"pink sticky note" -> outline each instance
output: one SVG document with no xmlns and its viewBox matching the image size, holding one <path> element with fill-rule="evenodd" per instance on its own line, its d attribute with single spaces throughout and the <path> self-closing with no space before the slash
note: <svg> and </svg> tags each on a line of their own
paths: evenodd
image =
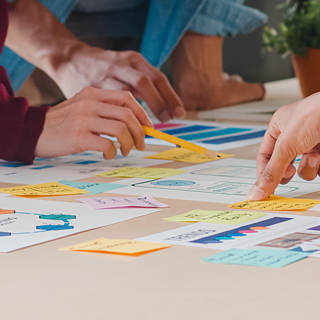
<svg viewBox="0 0 320 320">
<path fill-rule="evenodd" d="M 105 209 L 114 208 L 135 207 L 145 208 L 156 207 L 162 208 L 166 207 L 170 207 L 167 205 L 159 202 L 152 197 L 148 194 L 141 197 L 112 197 L 90 198 L 81 198 L 76 200 L 83 203 L 88 206 L 94 209 Z"/>
</svg>

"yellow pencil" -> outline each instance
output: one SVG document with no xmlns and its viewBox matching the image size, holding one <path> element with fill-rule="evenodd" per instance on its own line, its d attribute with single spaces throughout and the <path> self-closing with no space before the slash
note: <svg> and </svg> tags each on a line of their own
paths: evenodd
<svg viewBox="0 0 320 320">
<path fill-rule="evenodd" d="M 209 150 L 205 148 L 189 142 L 179 138 L 175 137 L 163 132 L 154 129 L 146 126 L 142 126 L 144 130 L 145 134 L 146 134 L 153 137 L 175 144 L 179 147 L 180 147 L 196 152 L 203 154 L 209 157 L 220 157 L 216 152 Z"/>
</svg>

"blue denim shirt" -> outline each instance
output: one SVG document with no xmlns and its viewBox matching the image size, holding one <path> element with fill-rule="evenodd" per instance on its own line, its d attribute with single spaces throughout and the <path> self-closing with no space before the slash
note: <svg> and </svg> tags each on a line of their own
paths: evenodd
<svg viewBox="0 0 320 320">
<path fill-rule="evenodd" d="M 135 29 L 135 36 L 142 36 L 142 42 L 140 51 L 145 58 L 153 65 L 157 67 L 161 66 L 170 54 L 182 37 L 186 30 L 190 30 L 207 35 L 218 35 L 222 36 L 235 35 L 239 32 L 248 33 L 267 21 L 267 16 L 258 10 L 243 5 L 244 0 L 145 0 L 150 2 L 146 23 L 144 30 L 140 28 Z M 0 64 L 4 66 L 7 70 L 9 78 L 15 91 L 17 91 L 35 67 L 27 62 L 7 48 L 5 48 L 0 58 Z M 63 24 L 71 12 L 77 4 L 77 0 L 38 0 L 55 14 Z M 127 17 L 119 24 L 119 28 L 115 27 L 105 29 L 105 36 L 124 36 L 127 30 L 128 35 L 132 37 L 132 29 L 134 16 L 132 14 L 129 20 Z M 126 3 L 123 0 L 117 1 L 119 6 L 122 3 L 127 6 L 136 2 L 143 2 L 143 0 L 131 0 Z M 90 0 L 80 0 L 79 5 L 81 10 L 86 10 L 83 6 L 84 1 L 90 2 Z M 106 19 L 117 12 L 106 12 Z M 91 2 L 90 10 L 94 11 L 93 2 Z M 99 6 L 103 5 L 104 0 L 99 0 Z M 105 2 L 112 1 L 108 4 L 114 4 L 114 0 L 106 0 Z"/>
</svg>

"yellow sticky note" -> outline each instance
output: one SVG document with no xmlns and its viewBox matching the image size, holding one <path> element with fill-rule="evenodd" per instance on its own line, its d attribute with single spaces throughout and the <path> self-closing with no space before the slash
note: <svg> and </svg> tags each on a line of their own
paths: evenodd
<svg viewBox="0 0 320 320">
<path fill-rule="evenodd" d="M 272 195 L 266 199 L 261 201 L 252 201 L 248 200 L 236 203 L 230 205 L 228 206 L 232 208 L 243 209 L 260 210 L 279 211 L 290 211 L 305 210 L 314 206 L 320 204 L 319 200 L 304 199 L 288 198 Z"/>
<path fill-rule="evenodd" d="M 166 248 L 173 246 L 171 245 L 157 243 L 122 239 L 114 239 L 100 238 L 98 239 L 76 245 L 63 248 L 59 250 L 66 251 L 77 251 L 88 252 L 105 253 L 120 254 L 125 255 L 136 256 L 144 254 L 158 250 Z"/>
<path fill-rule="evenodd" d="M 260 212 L 248 211 L 213 211 L 201 210 L 197 209 L 192 211 L 179 215 L 163 219 L 167 221 L 182 222 L 201 222 L 217 224 L 235 225 L 256 219 L 265 216 L 266 214 Z"/>
<path fill-rule="evenodd" d="M 55 181 L 41 184 L 29 185 L 20 186 L 5 188 L 0 188 L 1 193 L 11 194 L 17 196 L 43 196 L 66 195 L 70 195 L 88 193 L 88 191 L 86 191 L 61 184 Z"/>
<path fill-rule="evenodd" d="M 196 163 L 202 163 L 216 160 L 220 160 L 225 158 L 234 157 L 234 155 L 230 155 L 222 153 L 216 153 L 221 157 L 209 157 L 203 154 L 186 149 L 182 148 L 176 148 L 168 150 L 156 154 L 145 157 L 145 158 L 152 159 L 157 159 L 168 160 L 185 162 Z"/>
<path fill-rule="evenodd" d="M 168 168 L 138 168 L 128 167 L 125 167 L 121 168 L 109 171 L 102 173 L 96 175 L 98 176 L 107 177 L 128 178 L 132 178 L 153 179 L 159 179 L 171 176 L 178 175 L 178 174 L 186 172 L 185 170 L 172 169 Z"/>
</svg>

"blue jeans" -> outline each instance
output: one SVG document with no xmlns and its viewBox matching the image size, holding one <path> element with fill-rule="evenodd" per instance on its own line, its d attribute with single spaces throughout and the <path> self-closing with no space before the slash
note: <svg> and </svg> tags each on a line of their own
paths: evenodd
<svg viewBox="0 0 320 320">
<path fill-rule="evenodd" d="M 221 36 L 234 35 L 240 32 L 245 33 L 249 33 L 267 21 L 267 16 L 258 10 L 243 5 L 244 0 L 150 0 L 149 8 L 146 12 L 147 15 L 145 24 L 132 28 L 137 24 L 134 20 L 139 21 L 142 17 L 137 18 L 132 14 L 132 10 L 127 10 L 129 15 L 116 28 L 114 24 L 108 28 L 107 22 L 112 20 L 112 15 L 117 15 L 121 17 L 121 12 L 114 11 L 103 13 L 106 17 L 102 17 L 101 21 L 105 23 L 104 36 L 129 36 L 142 37 L 142 43 L 140 49 L 141 54 L 155 67 L 160 67 L 168 57 L 180 40 L 185 32 L 188 30 L 207 35 L 217 35 Z M 9 49 L 5 47 L 0 58 L 0 64 L 5 67 L 14 90 L 17 91 L 33 70 L 34 66 L 23 59 Z M 56 15 L 59 20 L 64 23 L 76 5 L 77 0 L 38 0 Z M 94 36 L 94 30 L 92 30 L 92 36 Z M 98 28 L 101 33 L 101 27 Z"/>
</svg>

